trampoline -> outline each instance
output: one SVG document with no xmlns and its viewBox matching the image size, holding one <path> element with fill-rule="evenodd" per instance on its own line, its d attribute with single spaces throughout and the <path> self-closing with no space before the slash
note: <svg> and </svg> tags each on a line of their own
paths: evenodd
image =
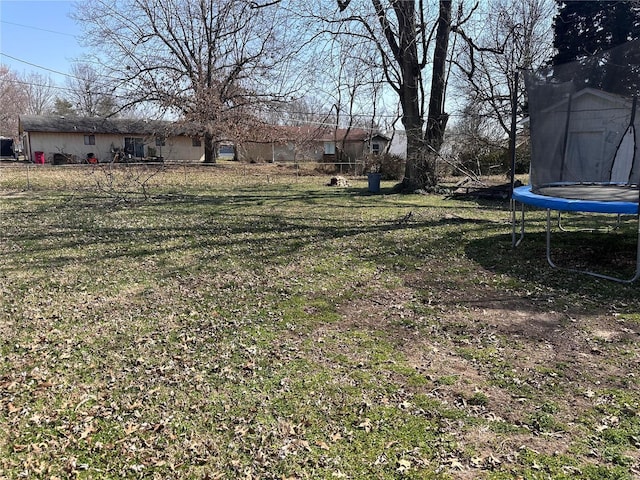
<svg viewBox="0 0 640 480">
<path fill-rule="evenodd" d="M 511 199 L 513 248 L 518 247 L 525 237 L 525 205 L 546 210 L 546 252 L 549 265 L 554 268 L 561 268 L 619 282 L 630 283 L 640 278 L 640 220 L 638 208 L 640 196 L 640 151 L 636 128 L 636 122 L 640 89 L 640 41 L 636 40 L 597 55 L 564 65 L 546 67 L 525 76 L 528 99 L 531 148 L 530 185 L 514 188 L 514 157 L 512 161 L 512 180 Z M 636 259 L 635 272 L 629 279 L 585 269 L 559 266 L 552 258 L 552 232 L 551 211 L 558 214 L 558 227 L 565 232 L 560 220 L 563 212 L 617 215 L 619 226 L 622 215 L 635 216 L 636 224 Z"/>
<path fill-rule="evenodd" d="M 571 268 L 563 268 L 567 270 L 582 273 L 597 277 L 624 283 L 631 283 L 640 278 L 640 219 L 638 219 L 638 200 L 639 190 L 631 187 L 620 185 L 561 185 L 544 187 L 540 194 L 532 192 L 531 185 L 514 188 L 512 195 L 512 219 L 513 231 L 512 238 L 513 246 L 517 247 L 524 238 L 525 232 L 525 212 L 524 205 L 528 205 L 541 208 L 546 210 L 546 257 L 550 267 L 559 268 L 552 256 L 552 230 L 551 211 L 558 212 L 558 226 L 563 230 L 560 223 L 561 213 L 567 212 L 607 214 L 624 215 L 635 215 L 637 220 L 636 259 L 635 274 L 627 279 L 583 269 Z M 520 231 L 518 236 L 516 229 L 516 207 L 519 202 L 521 208 Z"/>
</svg>

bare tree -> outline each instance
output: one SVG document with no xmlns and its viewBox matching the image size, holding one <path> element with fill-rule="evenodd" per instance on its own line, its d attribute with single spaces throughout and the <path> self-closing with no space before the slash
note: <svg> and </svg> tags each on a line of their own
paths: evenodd
<svg viewBox="0 0 640 480">
<path fill-rule="evenodd" d="M 114 88 L 98 71 L 94 66 L 88 63 L 80 62 L 72 64 L 71 71 L 71 75 L 66 78 L 68 92 L 67 99 L 74 106 L 74 110 L 78 115 L 92 117 L 99 116 L 106 117 L 115 115 L 118 110 L 117 102 L 112 92 Z"/>
<path fill-rule="evenodd" d="M 334 142 L 337 148 L 338 159 L 342 161 L 351 159 L 342 158 L 345 154 L 345 146 L 349 133 L 353 127 L 359 123 L 359 111 L 358 98 L 368 91 L 369 81 L 366 70 L 365 60 L 367 52 L 366 46 L 361 40 L 354 36 L 343 36 L 335 39 L 331 53 L 331 58 L 334 68 L 328 70 L 325 75 L 330 81 L 329 97 L 331 101 L 331 109 L 333 120 Z M 338 137 L 339 127 L 345 127 L 345 131 L 341 133 L 341 138 Z"/>
<path fill-rule="evenodd" d="M 0 105 L 3 105 L 0 109 L 0 136 L 4 136 L 16 138 L 18 134 L 18 122 L 19 116 L 24 110 L 27 103 L 27 98 L 23 83 L 19 78 L 17 74 L 4 65 L 0 65 Z"/>
<path fill-rule="evenodd" d="M 21 81 L 24 87 L 27 100 L 24 113 L 32 115 L 44 115 L 48 113 L 53 109 L 54 103 L 56 86 L 51 77 L 40 74 L 36 72 L 31 72 L 21 76 Z"/>
<path fill-rule="evenodd" d="M 296 98 L 292 98 L 286 102 L 272 103 L 266 105 L 255 114 L 267 125 L 280 126 L 324 125 L 329 121 L 326 112 L 331 108 L 326 104 L 325 99 L 313 93 L 309 93 Z"/>
<path fill-rule="evenodd" d="M 406 190 L 433 186 L 437 182 L 435 157 L 442 143 L 448 116 L 445 111 L 445 101 L 449 39 L 452 28 L 451 20 L 452 2 L 448 0 L 440 0 L 437 14 L 430 17 L 423 0 L 393 1 L 371 0 L 374 17 L 368 12 L 352 11 L 350 16 L 340 19 L 355 26 L 360 36 L 369 38 L 377 48 L 386 80 L 397 93 L 402 110 L 402 120 L 407 136 L 407 164 L 402 187 Z M 427 65 L 431 65 L 431 71 L 428 109 L 425 108 L 426 93 L 423 73 Z M 340 10 L 345 11 L 350 8 L 351 0 L 336 0 Z M 424 120 L 426 111 L 426 129 Z"/>
<path fill-rule="evenodd" d="M 464 40 L 455 61 L 462 75 L 459 91 L 464 92 L 465 102 L 478 105 L 472 112 L 495 124 L 504 134 L 509 134 L 511 129 L 510 121 L 512 108 L 512 98 L 515 93 L 522 102 L 524 95 L 524 85 L 521 81 L 516 92 L 516 72 L 520 69 L 536 68 L 549 59 L 552 52 L 551 22 L 555 8 L 555 0 L 497 0 L 486 4 L 487 11 L 475 24 L 469 23 L 467 32 L 459 31 Z"/>
<path fill-rule="evenodd" d="M 380 87 L 383 82 L 382 71 L 378 68 L 376 51 L 368 40 L 353 34 L 322 35 L 328 33 L 322 30 L 324 13 L 319 11 L 322 5 L 311 4 L 306 7 L 310 10 L 305 12 L 303 7 L 295 12 L 300 18 L 307 19 L 318 29 L 317 41 L 313 44 L 313 53 L 314 65 L 310 65 L 316 74 L 307 80 L 314 93 L 314 98 L 318 98 L 323 115 L 314 122 L 319 126 L 315 134 L 326 136 L 333 132 L 333 143 L 336 149 L 327 150 L 328 158 L 334 158 L 342 162 L 350 162 L 356 160 L 349 156 L 345 147 L 352 129 L 371 129 L 372 124 L 378 124 L 377 114 L 381 96 Z M 346 25 L 337 24 L 338 30 L 346 29 Z"/>
<path fill-rule="evenodd" d="M 196 133 L 204 137 L 205 162 L 214 162 L 216 145 L 221 139 L 239 137 L 255 128 L 257 121 L 255 112 L 267 103 L 291 97 L 285 81 L 292 58 L 292 48 L 300 44 L 287 37 L 294 33 L 278 1 L 262 3 L 246 0 L 88 0 L 79 4 L 75 16 L 92 32 L 90 43 L 99 49 L 112 78 L 119 79 L 118 94 L 130 103 L 151 102 L 176 115 L 198 128 Z"/>
<path fill-rule="evenodd" d="M 466 174 L 472 173 L 474 177 L 490 171 L 485 168 L 483 171 L 482 158 L 490 155 L 500 149 L 505 147 L 505 133 L 500 126 L 488 116 L 485 110 L 485 106 L 477 102 L 473 98 L 469 98 L 462 108 L 459 119 L 450 127 L 448 135 L 449 141 L 447 142 L 453 156 L 457 157 L 458 163 L 455 165 L 459 172 Z M 494 161 L 498 162 L 494 155 Z"/>
</svg>

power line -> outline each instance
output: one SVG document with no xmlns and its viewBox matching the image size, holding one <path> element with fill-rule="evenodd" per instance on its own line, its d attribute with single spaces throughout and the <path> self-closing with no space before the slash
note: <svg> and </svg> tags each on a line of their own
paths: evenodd
<svg viewBox="0 0 640 480">
<path fill-rule="evenodd" d="M 18 80 L 8 79 L 7 82 L 11 83 L 33 87 L 48 88 L 70 92 L 74 92 L 73 88 L 63 87 L 52 84 L 41 84 L 29 82 Z"/>
<path fill-rule="evenodd" d="M 19 58 L 0 52 L 0 56 L 4 56 L 11 59 L 31 66 L 40 69 L 64 76 L 84 83 L 87 79 L 80 77 L 48 68 L 40 65 L 35 64 Z M 115 81 L 109 77 L 101 76 L 106 80 L 100 81 L 96 81 L 96 86 L 101 86 L 107 88 L 111 88 L 111 82 Z M 112 95 L 117 98 L 121 97 L 117 95 Z M 70 91 L 73 91 L 73 89 L 66 89 Z M 34 84 L 33 84 L 33 86 L 39 86 Z M 54 87 L 57 88 L 62 88 L 60 87 Z"/>
<path fill-rule="evenodd" d="M 80 79 L 72 75 L 55 70 L 39 65 L 21 59 L 2 52 L 0 52 L 0 56 L 6 57 L 18 62 L 26 64 L 33 67 L 51 72 L 60 75 L 76 79 Z"/>
<path fill-rule="evenodd" d="M 25 28 L 47 32 L 71 37 L 76 39 L 76 35 L 70 34 L 65 32 L 61 32 L 44 28 L 27 25 L 22 24 L 8 21 L 4 20 L 0 20 L 0 23 L 3 23 L 9 25 L 17 26 Z"/>
</svg>

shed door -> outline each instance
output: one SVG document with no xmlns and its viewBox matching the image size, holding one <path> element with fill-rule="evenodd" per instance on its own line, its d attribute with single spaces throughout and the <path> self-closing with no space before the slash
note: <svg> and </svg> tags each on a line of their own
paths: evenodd
<svg viewBox="0 0 640 480">
<path fill-rule="evenodd" d="M 562 181 L 602 181 L 609 178 L 609 172 L 603 172 L 603 165 L 606 163 L 603 157 L 604 131 L 580 131 L 576 132 L 569 132 L 565 157 L 564 169 L 562 176 Z"/>
</svg>

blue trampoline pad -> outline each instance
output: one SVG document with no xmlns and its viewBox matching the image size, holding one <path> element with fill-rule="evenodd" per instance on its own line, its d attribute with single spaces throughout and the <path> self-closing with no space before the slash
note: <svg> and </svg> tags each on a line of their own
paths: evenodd
<svg viewBox="0 0 640 480">
<path fill-rule="evenodd" d="M 555 184 L 536 188 L 535 194 L 530 185 L 514 188 L 512 199 L 522 203 L 546 209 L 561 211 L 585 212 L 617 214 L 638 214 L 638 203 L 640 192 L 638 187 L 619 184 Z"/>
</svg>

